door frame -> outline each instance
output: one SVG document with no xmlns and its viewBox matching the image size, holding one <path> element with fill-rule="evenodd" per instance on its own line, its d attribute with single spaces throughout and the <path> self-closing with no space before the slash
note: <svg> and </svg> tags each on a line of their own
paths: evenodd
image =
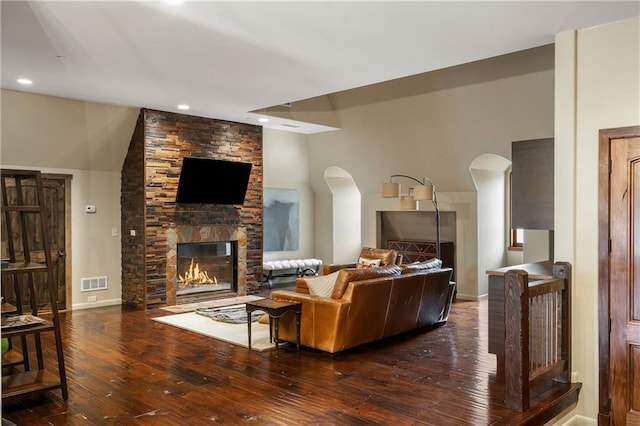
<svg viewBox="0 0 640 426">
<path fill-rule="evenodd" d="M 599 402 L 598 425 L 610 425 L 611 405 L 609 383 L 609 350 L 610 346 L 609 335 L 610 330 L 609 291 L 610 286 L 609 279 L 609 262 L 610 240 L 609 220 L 611 156 L 611 147 L 616 140 L 636 137 L 640 137 L 640 125 L 620 128 L 603 129 L 599 130 L 599 169 L 598 202 L 598 307 L 599 353 Z"/>
</svg>

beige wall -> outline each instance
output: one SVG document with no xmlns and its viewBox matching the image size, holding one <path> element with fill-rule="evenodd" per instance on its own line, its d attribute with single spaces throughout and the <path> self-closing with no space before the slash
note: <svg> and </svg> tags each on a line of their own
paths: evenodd
<svg viewBox="0 0 640 426">
<path fill-rule="evenodd" d="M 598 408 L 598 218 L 597 210 L 598 190 L 598 133 L 600 129 L 640 125 L 640 17 L 620 22 L 578 31 L 559 34 L 556 39 L 556 93 L 555 240 L 555 258 L 573 262 L 573 369 L 577 380 L 583 383 L 578 410 L 579 415 L 595 421 Z"/>
<path fill-rule="evenodd" d="M 66 254 L 71 263 L 71 276 L 67 278 L 71 288 L 71 309 L 80 309 L 121 303 L 120 222 L 120 170 L 138 114 L 138 109 L 86 102 L 14 91 L 1 90 L 1 143 L 0 160 L 3 168 L 37 169 L 44 172 L 59 173 L 72 175 L 71 188 L 71 252 Z M 80 292 L 80 278 L 106 276 L 108 280 L 108 290 Z M 83 207 L 88 204 L 96 205 L 96 214 L 86 214 Z M 116 237 L 111 236 L 113 227 L 118 232 Z M 88 302 L 91 296 L 96 296 L 96 301 Z"/>
<path fill-rule="evenodd" d="M 135 108 L 94 103 L 8 90 L 1 90 L 0 95 L 2 107 L 1 114 L 2 164 L 48 167 L 62 169 L 120 172 L 139 110 Z"/>
<path fill-rule="evenodd" d="M 120 239 L 121 235 L 120 224 L 120 172 L 110 172 L 64 169 L 34 166 L 26 167 L 22 165 L 8 164 L 2 163 L 2 168 L 29 169 L 39 170 L 45 173 L 55 173 L 71 175 L 71 250 L 66 254 L 71 264 L 71 276 L 67 277 L 67 282 L 71 287 L 71 295 L 70 306 L 71 310 L 121 304 L 121 267 L 120 256 L 121 250 Z M 106 275 L 109 287 L 105 290 L 81 292 L 81 279 Z M 96 213 L 90 214 L 85 213 L 84 208 L 87 204 L 96 205 Z M 117 236 L 113 237 L 111 232 L 115 228 Z"/>
<path fill-rule="evenodd" d="M 76 170 L 56 170 L 56 172 L 65 172 L 73 174 L 71 197 L 71 241 L 72 251 L 71 255 L 72 277 L 72 309 L 82 309 L 121 303 L 121 255 L 120 202 L 120 172 L 111 172 Z M 80 282 L 83 277 L 108 276 L 108 289 L 103 291 L 80 292 Z M 96 214 L 86 214 L 83 207 L 88 204 L 96 205 Z M 114 227 L 117 231 L 117 237 L 113 237 L 111 232 Z M 89 301 L 92 296 L 96 297 L 96 301 Z"/>
<path fill-rule="evenodd" d="M 474 298 L 478 297 L 477 237 L 475 188 L 468 168 L 476 157 L 489 153 L 511 158 L 511 141 L 553 137 L 554 53 L 553 45 L 381 84 L 377 86 L 329 95 L 343 129 L 309 136 L 310 178 L 311 187 L 316 194 L 329 191 L 321 177 L 328 166 L 338 166 L 351 174 L 363 195 L 362 244 L 376 244 L 375 211 L 381 209 L 394 209 L 389 200 L 380 199 L 380 183 L 388 180 L 390 174 L 405 174 L 417 177 L 429 177 L 437 187 L 442 211 L 457 209 L 464 213 L 456 248 L 456 262 L 459 294 Z M 322 223 L 332 221 L 325 208 L 316 208 L 316 221 Z M 455 205 L 446 206 L 447 198 L 455 200 Z M 330 253 L 328 247 L 316 251 Z"/>
<path fill-rule="evenodd" d="M 295 251 L 271 252 L 264 252 L 264 260 L 314 258 L 314 196 L 308 183 L 309 178 L 308 161 L 308 153 L 305 135 L 265 128 L 263 134 L 263 188 L 282 188 L 299 190 L 299 227 L 299 250 Z"/>
</svg>

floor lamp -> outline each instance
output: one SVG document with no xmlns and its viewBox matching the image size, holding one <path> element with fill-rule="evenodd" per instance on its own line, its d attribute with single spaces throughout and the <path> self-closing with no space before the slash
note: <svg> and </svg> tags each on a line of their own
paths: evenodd
<svg viewBox="0 0 640 426">
<path fill-rule="evenodd" d="M 390 176 L 389 182 L 382 184 L 382 198 L 396 198 L 400 197 L 401 208 L 404 210 L 418 210 L 418 201 L 431 200 L 435 210 L 436 232 L 436 257 L 441 260 L 440 241 L 440 215 L 437 200 L 437 195 L 434 184 L 426 177 L 421 180 L 407 175 L 396 174 Z M 394 178 L 405 178 L 416 182 L 417 184 L 409 189 L 408 194 L 400 196 L 401 192 L 399 183 L 392 182 Z"/>
</svg>

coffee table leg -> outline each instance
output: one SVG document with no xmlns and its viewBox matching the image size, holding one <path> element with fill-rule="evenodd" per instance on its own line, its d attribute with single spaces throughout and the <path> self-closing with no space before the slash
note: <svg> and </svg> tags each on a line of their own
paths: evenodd
<svg viewBox="0 0 640 426">
<path fill-rule="evenodd" d="M 247 317 L 248 335 L 248 347 L 250 351 L 251 349 L 252 344 L 251 331 L 251 313 L 249 312 L 247 312 Z"/>
<path fill-rule="evenodd" d="M 298 353 L 299 352 L 300 344 L 300 324 L 301 314 L 300 312 L 296 312 L 296 329 L 297 341 L 297 345 L 296 349 Z"/>
<path fill-rule="evenodd" d="M 274 319 L 274 334 L 275 342 L 276 356 L 278 356 L 279 352 L 279 345 L 278 347 L 279 341 L 279 318 L 277 317 L 275 318 Z"/>
</svg>

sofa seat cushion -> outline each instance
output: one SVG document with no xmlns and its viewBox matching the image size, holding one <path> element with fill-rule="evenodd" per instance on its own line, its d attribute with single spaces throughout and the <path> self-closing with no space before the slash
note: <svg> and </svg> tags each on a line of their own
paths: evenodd
<svg viewBox="0 0 640 426">
<path fill-rule="evenodd" d="M 374 278 L 397 275 L 401 274 L 401 268 L 395 265 L 382 266 L 384 267 L 362 269 L 354 268 L 346 268 L 339 271 L 331 296 L 331 298 L 340 299 L 344 294 L 349 283 L 355 281 L 360 281 Z"/>
<path fill-rule="evenodd" d="M 339 271 L 337 271 L 330 274 L 307 278 L 304 279 L 310 295 L 314 296 L 323 297 L 331 297 L 336 281 Z"/>
</svg>

